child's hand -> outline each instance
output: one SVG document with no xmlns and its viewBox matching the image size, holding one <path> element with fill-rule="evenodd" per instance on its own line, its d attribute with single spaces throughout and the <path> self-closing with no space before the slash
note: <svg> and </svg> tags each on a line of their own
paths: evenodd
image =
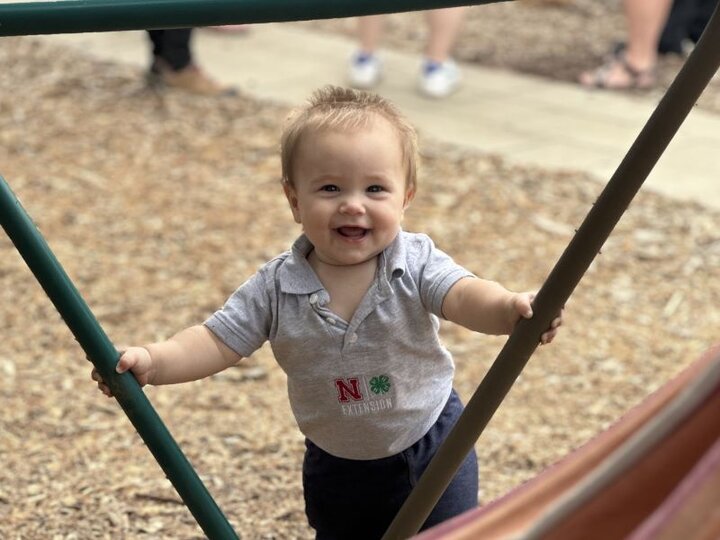
<svg viewBox="0 0 720 540">
<path fill-rule="evenodd" d="M 533 315 L 532 306 L 532 301 L 536 294 L 532 292 L 526 292 L 524 293 L 514 293 L 512 301 L 513 311 L 515 318 L 515 324 L 522 318 L 530 319 Z M 540 342 L 542 345 L 551 343 L 557 334 L 559 328 L 562 324 L 564 307 L 557 316 L 552 320 L 549 328 L 540 336 Z"/>
<path fill-rule="evenodd" d="M 153 369 L 153 363 L 152 358 L 148 350 L 143 347 L 131 347 L 123 352 L 116 366 L 116 373 L 123 373 L 130 370 L 142 387 L 152 381 Z M 91 378 L 98 383 L 98 387 L 107 397 L 112 397 L 112 393 L 96 369 L 92 369 Z"/>
</svg>

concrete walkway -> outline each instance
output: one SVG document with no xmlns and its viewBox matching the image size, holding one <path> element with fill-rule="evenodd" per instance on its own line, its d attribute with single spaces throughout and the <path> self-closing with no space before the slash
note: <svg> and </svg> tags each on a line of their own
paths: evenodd
<svg viewBox="0 0 720 540">
<path fill-rule="evenodd" d="M 415 56 L 393 51 L 385 51 L 385 79 L 377 90 L 397 103 L 423 134 L 445 141 L 473 147 L 485 152 L 496 153 L 513 163 L 553 168 L 587 171 L 604 183 L 610 178 L 654 109 L 657 98 L 618 95 L 612 92 L 588 91 L 574 85 L 463 64 L 464 84 L 461 90 L 446 100 L 434 101 L 421 97 L 415 90 L 419 59 Z M 237 86 L 250 95 L 287 104 L 298 104 L 304 101 L 314 88 L 326 83 L 343 84 L 347 60 L 355 44 L 349 38 L 312 32 L 289 24 L 256 25 L 246 34 L 226 33 L 203 29 L 196 32 L 193 45 L 199 63 L 218 79 Z M 720 209 L 720 116 L 695 109 L 687 119 L 643 187 Z M 39 38 L 71 46 L 100 58 L 147 67 L 149 47 L 144 31 L 46 36 Z"/>
</svg>

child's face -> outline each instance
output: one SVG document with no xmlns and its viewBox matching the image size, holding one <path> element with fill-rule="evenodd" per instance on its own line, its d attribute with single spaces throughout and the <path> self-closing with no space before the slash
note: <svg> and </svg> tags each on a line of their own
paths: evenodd
<svg viewBox="0 0 720 540">
<path fill-rule="evenodd" d="M 399 232 L 404 210 L 414 195 L 407 188 L 401 148 L 397 133 L 388 121 L 377 115 L 368 126 L 349 131 L 337 130 L 322 130 L 305 135 L 300 141 L 293 166 L 294 186 L 286 186 L 285 191 L 296 222 L 302 224 L 305 233 L 315 248 L 315 254 L 319 261 L 333 265 L 349 265 L 362 263 L 376 256 L 391 243 Z"/>
</svg>

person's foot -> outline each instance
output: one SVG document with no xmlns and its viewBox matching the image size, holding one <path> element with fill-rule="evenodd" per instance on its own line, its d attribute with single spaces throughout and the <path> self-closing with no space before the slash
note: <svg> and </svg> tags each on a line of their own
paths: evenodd
<svg viewBox="0 0 720 540">
<path fill-rule="evenodd" d="M 425 60 L 421 69 L 419 88 L 423 95 L 433 98 L 442 98 L 446 97 L 458 89 L 461 81 L 461 76 L 460 71 L 454 61 L 449 59 L 442 62 L 436 62 L 429 60 Z"/>
<path fill-rule="evenodd" d="M 369 89 L 375 87 L 380 81 L 382 77 L 382 63 L 378 56 L 371 53 L 357 52 L 351 57 L 348 74 L 349 85 L 357 89 Z"/>
<path fill-rule="evenodd" d="M 633 65 L 628 61 L 624 49 L 616 48 L 613 54 L 599 67 L 581 73 L 578 78 L 579 83 L 586 88 L 593 88 L 615 90 L 648 90 L 656 85 L 655 65 L 645 68 L 640 68 Z"/>
<path fill-rule="evenodd" d="M 237 90 L 231 86 L 223 85 L 209 76 L 195 64 L 191 64 L 186 67 L 179 70 L 173 70 L 161 60 L 156 59 L 152 66 L 148 76 L 148 80 L 151 86 L 165 86 L 173 88 L 197 95 L 213 97 L 228 96 L 237 96 Z"/>
</svg>

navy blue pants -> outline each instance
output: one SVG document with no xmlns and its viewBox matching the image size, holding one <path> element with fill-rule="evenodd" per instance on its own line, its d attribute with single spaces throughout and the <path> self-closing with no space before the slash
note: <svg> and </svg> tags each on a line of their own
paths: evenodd
<svg viewBox="0 0 720 540">
<path fill-rule="evenodd" d="M 426 435 L 406 450 L 395 455 L 375 460 L 352 460 L 334 457 L 306 439 L 306 451 L 303 466 L 303 479 L 306 513 L 310 524 L 316 531 L 316 540 L 372 540 L 381 538 L 463 410 L 463 406 L 454 390 L 440 416 Z M 476 453 L 472 450 L 421 529 L 429 528 L 478 505 L 478 467 Z"/>
</svg>

